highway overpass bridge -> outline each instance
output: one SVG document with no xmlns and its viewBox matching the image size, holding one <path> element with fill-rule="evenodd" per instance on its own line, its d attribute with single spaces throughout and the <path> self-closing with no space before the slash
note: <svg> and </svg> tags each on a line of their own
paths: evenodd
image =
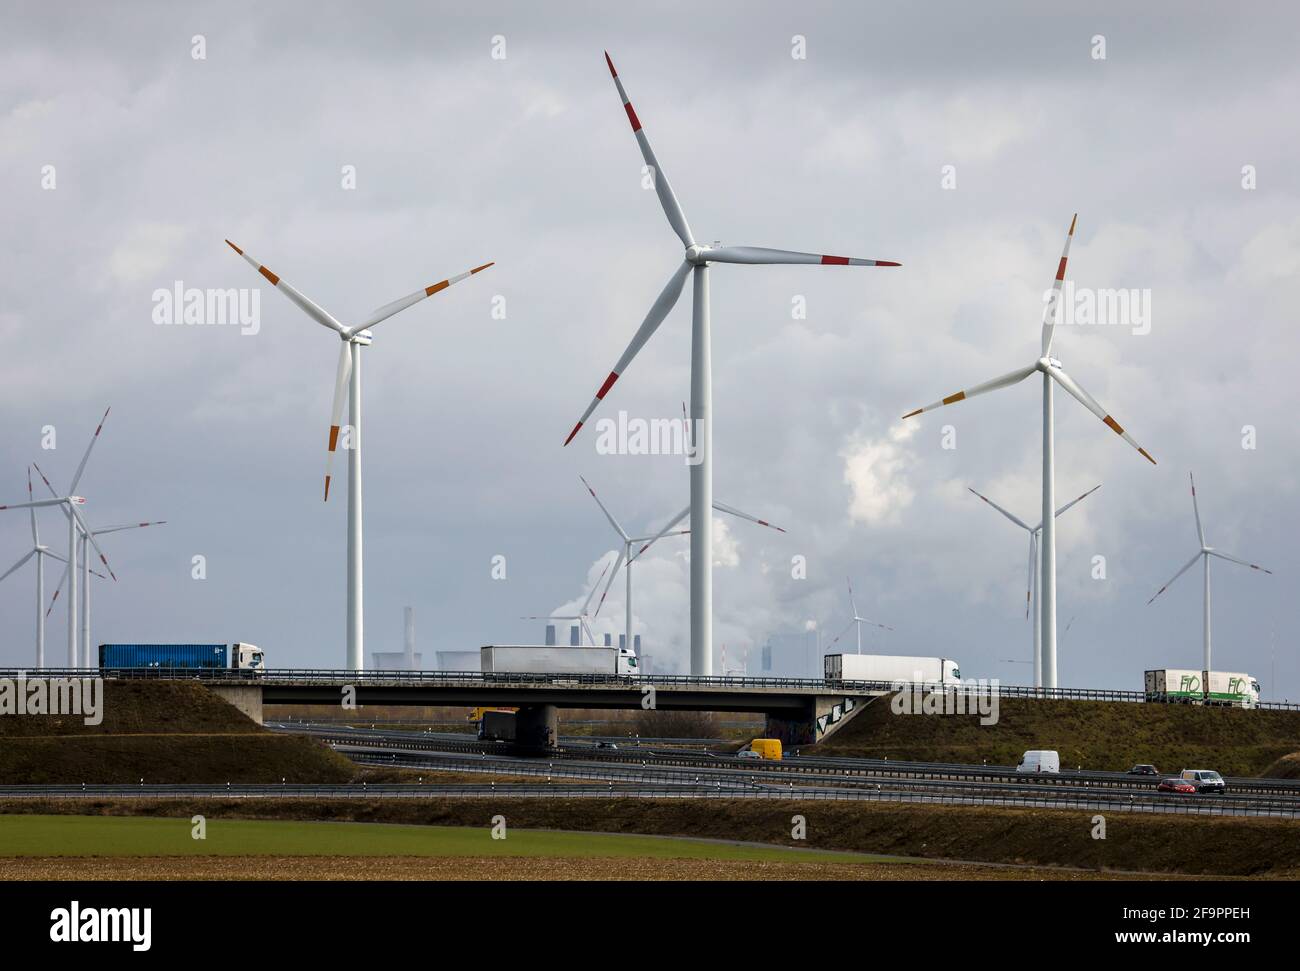
<svg viewBox="0 0 1300 971">
<path fill-rule="evenodd" d="M 725 677 L 520 674 L 485 674 L 465 672 L 291 670 L 244 671 L 220 669 L 172 670 L 154 668 L 106 671 L 105 677 L 138 680 L 198 680 L 261 724 L 263 705 L 340 705 L 518 707 L 518 730 L 523 744 L 555 744 L 558 709 L 627 709 L 686 710 L 765 714 L 768 733 L 788 744 L 812 744 L 830 735 L 871 700 L 890 691 L 889 684 L 855 683 L 840 686 L 824 681 Z M 41 671 L 42 676 L 87 676 L 88 671 Z"/>
</svg>

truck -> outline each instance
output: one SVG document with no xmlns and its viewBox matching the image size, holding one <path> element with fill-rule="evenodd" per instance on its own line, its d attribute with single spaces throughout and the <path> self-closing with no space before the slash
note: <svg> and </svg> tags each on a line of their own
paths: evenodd
<svg viewBox="0 0 1300 971">
<path fill-rule="evenodd" d="M 1205 703 L 1211 705 L 1220 705 L 1252 709 L 1259 707 L 1260 686 L 1258 681 L 1247 673 L 1217 672 L 1204 673 L 1204 682 L 1206 689 Z"/>
<path fill-rule="evenodd" d="M 479 740 L 508 741 L 516 741 L 516 729 L 517 719 L 514 711 L 485 710 L 480 721 L 477 736 Z"/>
<path fill-rule="evenodd" d="M 99 668 L 105 671 L 118 669 L 227 670 L 261 671 L 265 666 L 264 652 L 255 645 L 244 643 L 228 644 L 100 644 L 98 650 Z"/>
<path fill-rule="evenodd" d="M 631 676 L 639 673 L 638 659 L 634 652 L 626 647 L 600 646 L 583 647 L 519 645 L 491 645 L 481 647 L 481 673 L 563 674 Z"/>
<path fill-rule="evenodd" d="M 1260 686 L 1258 681 L 1247 673 L 1239 673 L 1175 669 L 1146 670 L 1144 677 L 1144 697 L 1149 702 L 1198 704 L 1253 708 L 1257 708 L 1259 704 Z"/>
<path fill-rule="evenodd" d="M 948 658 L 849 654 L 832 654 L 824 656 L 824 673 L 826 681 L 907 682 L 958 684 L 962 679 L 957 661 Z"/>
</svg>

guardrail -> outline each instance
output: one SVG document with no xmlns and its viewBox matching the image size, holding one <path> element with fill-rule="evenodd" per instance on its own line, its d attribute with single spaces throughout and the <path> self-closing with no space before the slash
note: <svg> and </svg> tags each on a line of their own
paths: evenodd
<svg viewBox="0 0 1300 971">
<path fill-rule="evenodd" d="M 765 799 L 801 803 L 811 801 L 856 801 L 1029 808 L 1094 809 L 1119 812 L 1212 816 L 1296 817 L 1295 810 L 1243 807 L 1224 802 L 1218 797 L 1195 800 L 1135 801 L 1101 797 L 1071 797 L 1049 793 L 1039 796 L 1021 793 L 976 795 L 957 793 L 931 793 L 837 789 L 757 789 L 742 792 L 713 785 L 660 786 L 611 784 L 607 785 L 491 784 L 474 786 L 406 785 L 277 785 L 37 786 L 0 786 L 0 799 L 176 799 L 215 798 L 248 799 L 543 798 Z"/>
<path fill-rule="evenodd" d="M 918 685 L 924 689 L 958 687 L 934 682 L 861 681 L 746 677 L 734 676 L 565 674 L 350 670 L 344 669 L 271 669 L 259 670 L 212 668 L 188 669 L 155 667 L 107 669 L 79 668 L 9 669 L 0 671 L 0 677 L 15 678 L 21 676 L 49 678 L 101 676 L 129 680 L 196 680 L 228 683 L 433 686 L 446 687 L 576 686 L 640 689 L 644 687 L 696 689 L 782 689 L 812 695 L 856 694 L 883 694 Z M 1145 702 L 1144 691 L 1078 688 L 1036 688 L 1032 686 L 998 684 L 998 697 L 1133 702 Z M 1300 710 L 1300 703 L 1261 702 L 1260 709 Z M 1171 700 L 1157 703 L 1178 704 L 1187 703 Z"/>
<path fill-rule="evenodd" d="M 1148 777 L 1093 770 L 1067 770 L 1059 775 L 1018 773 L 1014 767 L 800 756 L 786 760 L 765 762 L 760 765 L 730 756 L 699 755 L 671 750 L 581 750 L 556 751 L 546 757 L 553 760 L 573 760 L 666 769 L 677 768 L 745 774 L 766 773 L 772 776 L 810 776 L 825 781 L 899 779 L 926 781 L 1001 783 L 1023 787 L 1029 785 L 1048 786 L 1055 789 L 1089 787 L 1118 790 L 1153 790 L 1163 776 Z M 333 746 L 396 750 L 414 755 L 420 753 L 510 754 L 509 743 L 410 739 L 366 733 L 334 733 L 328 731 L 311 733 Z M 1300 781 L 1251 778 L 1227 778 L 1230 792 L 1300 800 Z"/>
</svg>

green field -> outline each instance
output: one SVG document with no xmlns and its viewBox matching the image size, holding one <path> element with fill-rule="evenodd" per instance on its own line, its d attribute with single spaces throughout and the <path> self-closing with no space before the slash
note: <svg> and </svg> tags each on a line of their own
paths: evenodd
<svg viewBox="0 0 1300 971">
<path fill-rule="evenodd" d="M 633 858 L 866 863 L 897 859 L 863 854 L 829 852 L 663 837 L 508 829 L 506 839 L 492 839 L 489 827 L 441 827 L 391 824 L 236 820 L 208 820 L 205 840 L 192 839 L 189 818 L 167 818 L 0 815 L 0 857 L 317 856 L 351 856 Z"/>
</svg>

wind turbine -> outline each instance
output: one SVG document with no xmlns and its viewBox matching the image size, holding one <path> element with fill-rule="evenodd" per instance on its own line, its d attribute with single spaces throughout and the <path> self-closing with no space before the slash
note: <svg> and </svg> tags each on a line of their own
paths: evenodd
<svg viewBox="0 0 1300 971">
<path fill-rule="evenodd" d="M 20 568 L 34 556 L 36 560 L 36 654 L 35 667 L 39 669 L 44 668 L 45 630 L 45 619 L 48 612 L 44 608 L 44 568 L 43 557 L 49 556 L 62 562 L 67 562 L 65 558 L 41 543 L 40 539 L 32 489 L 31 472 L 29 467 L 27 475 L 28 482 L 29 502 L 33 503 L 29 508 L 31 532 L 33 547 L 0 577 L 1 582 Z"/>
<path fill-rule="evenodd" d="M 893 631 L 893 628 L 862 617 L 858 613 L 852 591 L 851 580 L 846 578 L 853 619 L 827 646 L 828 648 L 834 645 L 848 630 L 850 626 L 857 625 L 857 653 L 862 654 L 861 624 L 865 623 L 876 628 Z"/>
<path fill-rule="evenodd" d="M 90 646 L 90 575 L 107 580 L 104 575 L 90 568 L 87 547 L 88 538 L 121 531 L 165 524 L 165 520 L 128 524 L 123 524 L 92 530 L 88 533 L 80 532 L 80 561 L 82 574 L 81 583 L 81 642 L 77 667 L 94 667 Z M 49 615 L 61 592 L 63 583 L 67 581 L 69 571 L 66 566 L 45 615 Z"/>
<path fill-rule="evenodd" d="M 1272 575 L 1272 571 L 1257 565 L 1222 552 L 1207 544 L 1199 512 L 1193 477 L 1189 472 L 1194 513 L 1200 550 L 1148 601 L 1148 606 L 1175 581 L 1195 564 L 1197 560 L 1203 558 L 1203 626 L 1204 642 L 1203 671 L 1208 672 L 1212 670 L 1211 661 L 1211 626 L 1210 557 L 1216 557 Z"/>
<path fill-rule="evenodd" d="M 1042 374 L 1042 426 L 1043 448 L 1042 501 L 1042 551 L 1040 618 L 1043 655 L 1043 678 L 1048 688 L 1057 688 L 1056 593 L 1054 499 L 1054 441 L 1053 382 L 1058 384 L 1154 465 L 1155 461 L 1111 416 L 1093 397 L 1065 372 L 1060 361 L 1050 356 L 1061 288 L 1065 275 L 1069 251 L 1077 220 L 1076 213 L 1070 227 L 1054 281 L 1047 297 L 1042 326 L 1040 357 L 1033 363 L 908 413 L 904 419 L 970 398 L 1019 383 L 1036 371 Z"/>
<path fill-rule="evenodd" d="M 685 508 L 657 534 L 647 537 L 631 537 L 599 498 L 584 477 L 579 477 L 621 540 L 622 548 L 596 610 L 597 616 L 620 566 L 626 565 L 625 631 L 625 643 L 630 650 L 633 644 L 632 625 L 632 562 L 660 539 L 668 535 L 684 535 L 691 531 L 674 529 L 690 512 L 690 507 Z M 785 530 L 718 501 L 714 501 L 713 509 L 784 533 Z M 636 554 L 632 554 L 632 547 L 640 542 L 644 544 Z"/>
<path fill-rule="evenodd" d="M 578 621 L 590 644 L 596 647 L 596 641 L 587 620 L 592 616 L 588 613 L 592 597 L 609 570 L 610 563 L 606 562 L 606 564 L 597 580 L 592 586 L 578 614 L 574 615 L 562 615 L 528 616 L 521 618 L 531 620 L 559 620 Z"/>
<path fill-rule="evenodd" d="M 82 522 L 77 507 L 86 503 L 85 497 L 70 495 L 44 500 L 33 500 L 23 503 L 0 505 L 0 510 L 28 508 L 33 509 L 49 506 L 57 506 L 66 507 L 66 511 L 69 516 L 69 562 L 75 562 L 77 532 L 78 524 Z M 75 607 L 70 605 L 70 629 L 68 649 L 68 667 L 76 667 L 76 646 Z"/>
<path fill-rule="evenodd" d="M 228 245 L 301 310 L 318 323 L 337 334 L 342 342 L 335 380 L 323 498 L 328 502 L 333 458 L 338 444 L 345 388 L 349 404 L 349 426 L 351 433 L 343 444 L 348 451 L 347 572 L 346 664 L 349 670 L 363 670 L 363 547 L 361 457 L 361 349 L 372 342 L 371 327 L 409 307 L 493 265 L 488 263 L 431 285 L 379 308 L 360 324 L 347 326 L 227 239 Z"/>
<path fill-rule="evenodd" d="M 697 242 L 666 176 L 657 159 L 607 52 L 606 60 L 667 220 L 685 248 L 685 259 L 670 278 L 627 347 L 564 442 L 568 444 L 678 301 L 688 275 L 693 275 L 693 302 L 691 372 L 691 415 L 696 431 L 696 452 L 690 474 L 691 590 L 691 674 L 710 675 L 712 667 L 712 531 L 709 527 L 713 503 L 711 353 L 708 268 L 711 263 L 746 264 L 810 264 L 848 266 L 895 266 L 899 263 L 741 246 L 708 246 Z"/>
<path fill-rule="evenodd" d="M 1036 568 L 1039 564 L 1039 536 L 1042 530 L 1042 522 L 1032 527 L 999 505 L 972 488 L 968 487 L 971 492 L 1014 524 L 1029 533 L 1029 550 L 1027 591 L 1026 618 L 1030 617 L 1031 611 L 1037 591 Z M 1042 688 L 1042 678 L 1041 625 L 1035 621 L 1033 628 L 1033 652 L 1034 688 Z M 1058 509 L 1054 512 L 1057 517 L 1099 488 L 1099 484 Z"/>
</svg>

